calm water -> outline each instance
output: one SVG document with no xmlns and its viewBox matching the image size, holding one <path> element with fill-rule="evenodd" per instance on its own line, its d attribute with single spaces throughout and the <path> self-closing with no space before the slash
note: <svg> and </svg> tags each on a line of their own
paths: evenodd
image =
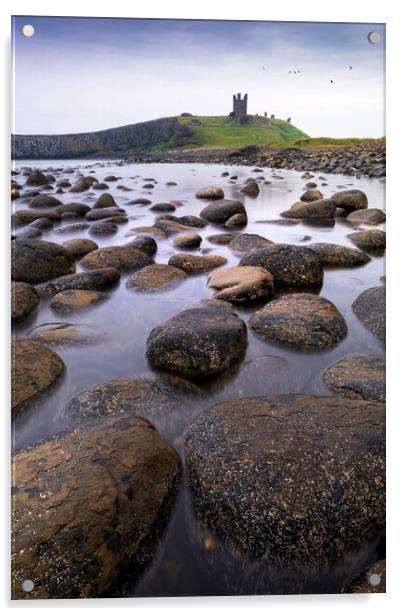
<svg viewBox="0 0 402 616">
<path fill-rule="evenodd" d="M 73 183 L 79 174 L 93 174 L 100 182 L 110 173 L 120 178 L 117 182 L 106 182 L 118 206 L 125 208 L 130 222 L 121 225 L 115 235 L 93 237 L 86 231 L 68 234 L 56 232 L 58 227 L 77 222 L 72 220 L 56 224 L 53 230 L 44 232 L 42 239 L 60 243 L 75 237 L 89 237 L 102 246 L 125 244 L 134 237 L 125 237 L 132 227 L 152 225 L 158 213 L 150 212 L 147 206 L 132 205 L 126 207 L 128 201 L 144 195 L 155 203 L 175 200 L 181 202 L 174 215 L 198 214 L 207 202 L 195 198 L 195 192 L 201 187 L 214 184 L 223 187 L 227 199 L 241 199 L 247 209 L 249 224 L 239 232 L 256 233 L 275 241 L 303 245 L 319 241 L 353 245 L 347 237 L 354 227 L 341 218 L 332 227 L 305 223 L 289 226 L 281 226 L 263 221 L 274 220 L 302 194 L 306 182 L 299 172 L 264 169 L 262 173 L 254 173 L 247 167 L 195 164 L 168 164 L 120 165 L 102 161 L 23 161 L 14 164 L 16 170 L 26 166 L 39 167 L 53 174 L 53 169 L 73 166 L 77 174 L 57 174 L 56 180 L 66 176 Z M 174 289 L 161 293 L 142 293 L 125 287 L 125 274 L 118 286 L 107 292 L 108 299 L 95 308 L 66 317 L 52 312 L 48 307 L 50 300 L 42 300 L 39 309 L 14 330 L 19 335 L 24 335 L 37 326 L 46 323 L 63 322 L 94 325 L 104 337 L 95 345 L 56 349 L 67 366 L 63 378 L 41 400 L 19 414 L 13 422 L 13 444 L 16 449 L 68 428 L 70 422 L 66 409 L 70 399 L 85 388 L 113 379 L 124 377 L 155 377 L 145 357 L 146 338 L 151 329 L 183 309 L 199 305 L 200 300 L 213 297 L 205 275 L 190 277 Z M 153 417 L 153 423 L 181 454 L 183 432 L 199 412 L 224 399 L 285 393 L 330 394 L 321 376 L 327 367 L 347 355 L 365 352 L 383 354 L 383 346 L 359 321 L 351 310 L 351 304 L 363 290 L 381 284 L 379 279 L 384 273 L 384 258 L 374 256 L 369 263 L 359 268 L 326 270 L 321 295 L 334 302 L 347 321 L 348 335 L 338 346 L 328 352 L 302 353 L 265 343 L 248 331 L 248 348 L 246 358 L 234 373 L 209 385 L 189 404 L 166 417 Z M 348 556 L 347 561 L 326 571 L 307 573 L 260 570 L 259 564 L 237 557 L 235 549 L 216 538 L 210 537 L 194 517 L 184 479 L 177 506 L 157 555 L 141 581 L 129 594 L 136 595 L 170 595 L 296 592 L 337 592 L 347 576 L 375 558 L 375 546 L 362 546 L 361 553 Z M 343 188 L 358 188 L 367 193 L 370 207 L 384 209 L 385 185 L 378 180 L 326 174 L 326 186 L 322 186 L 317 174 L 313 179 L 326 197 Z M 240 258 L 226 246 L 218 246 L 208 242 L 207 236 L 227 231 L 210 223 L 206 228 L 194 230 L 204 238 L 200 249 L 227 257 L 229 266 L 237 264 Z M 247 177 L 263 175 L 271 184 L 261 184 L 258 198 L 245 197 L 240 191 Z M 64 203 L 78 201 L 92 205 L 103 191 L 55 195 Z M 166 263 L 176 251 L 169 238 L 158 240 L 157 263 Z M 237 313 L 247 322 L 254 308 L 238 308 Z M 144 190 L 145 178 L 153 178 L 158 182 L 152 191 Z M 220 176 L 223 170 L 239 177 L 234 183 Z M 14 209 L 29 209 L 18 200 L 13 203 Z M 120 183 L 132 189 L 129 193 L 116 188 Z M 165 186 L 168 181 L 176 182 L 177 186 Z"/>
</svg>

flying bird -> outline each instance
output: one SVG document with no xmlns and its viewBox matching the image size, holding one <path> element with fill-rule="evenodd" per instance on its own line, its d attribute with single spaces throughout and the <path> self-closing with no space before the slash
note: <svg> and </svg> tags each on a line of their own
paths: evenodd
<svg viewBox="0 0 402 616">
<path fill-rule="evenodd" d="M 330 80 L 331 84 L 333 84 L 335 82 L 332 80 Z"/>
<path fill-rule="evenodd" d="M 349 69 L 352 70 L 352 66 L 349 66 Z"/>
</svg>

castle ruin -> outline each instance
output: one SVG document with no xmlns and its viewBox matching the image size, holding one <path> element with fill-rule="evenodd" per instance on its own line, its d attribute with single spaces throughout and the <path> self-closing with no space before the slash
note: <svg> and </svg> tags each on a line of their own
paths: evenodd
<svg viewBox="0 0 402 616">
<path fill-rule="evenodd" d="M 247 104 L 248 94 L 245 94 L 243 100 L 239 92 L 237 95 L 233 95 L 233 117 L 235 122 L 239 124 L 246 118 L 247 114 Z"/>
</svg>

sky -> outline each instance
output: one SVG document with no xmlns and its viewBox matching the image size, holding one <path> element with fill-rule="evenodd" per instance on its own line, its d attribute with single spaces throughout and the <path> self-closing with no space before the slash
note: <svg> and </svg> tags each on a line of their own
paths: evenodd
<svg viewBox="0 0 402 616">
<path fill-rule="evenodd" d="M 14 96 L 13 133 L 18 134 L 57 134 L 95 131 L 187 112 L 197 115 L 227 115 L 232 109 L 232 94 L 248 92 L 248 113 L 271 114 L 284 119 L 291 117 L 292 123 L 312 137 L 380 137 L 384 135 L 385 25 L 367 24 L 236 21 L 128 19 L 19 16 L 13 18 L 12 37 Z M 24 24 L 32 24 L 36 32 L 30 39 L 21 35 L 21 29 Z M 381 35 L 379 44 L 371 44 L 367 37 L 371 30 Z"/>
</svg>

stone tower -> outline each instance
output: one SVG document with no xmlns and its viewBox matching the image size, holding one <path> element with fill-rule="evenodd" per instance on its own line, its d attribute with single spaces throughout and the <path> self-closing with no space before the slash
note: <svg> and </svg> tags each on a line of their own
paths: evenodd
<svg viewBox="0 0 402 616">
<path fill-rule="evenodd" d="M 248 94 L 245 94 L 243 100 L 239 92 L 237 95 L 233 95 L 233 111 L 234 121 L 239 124 L 241 123 L 243 119 L 247 116 L 247 104 Z"/>
</svg>

